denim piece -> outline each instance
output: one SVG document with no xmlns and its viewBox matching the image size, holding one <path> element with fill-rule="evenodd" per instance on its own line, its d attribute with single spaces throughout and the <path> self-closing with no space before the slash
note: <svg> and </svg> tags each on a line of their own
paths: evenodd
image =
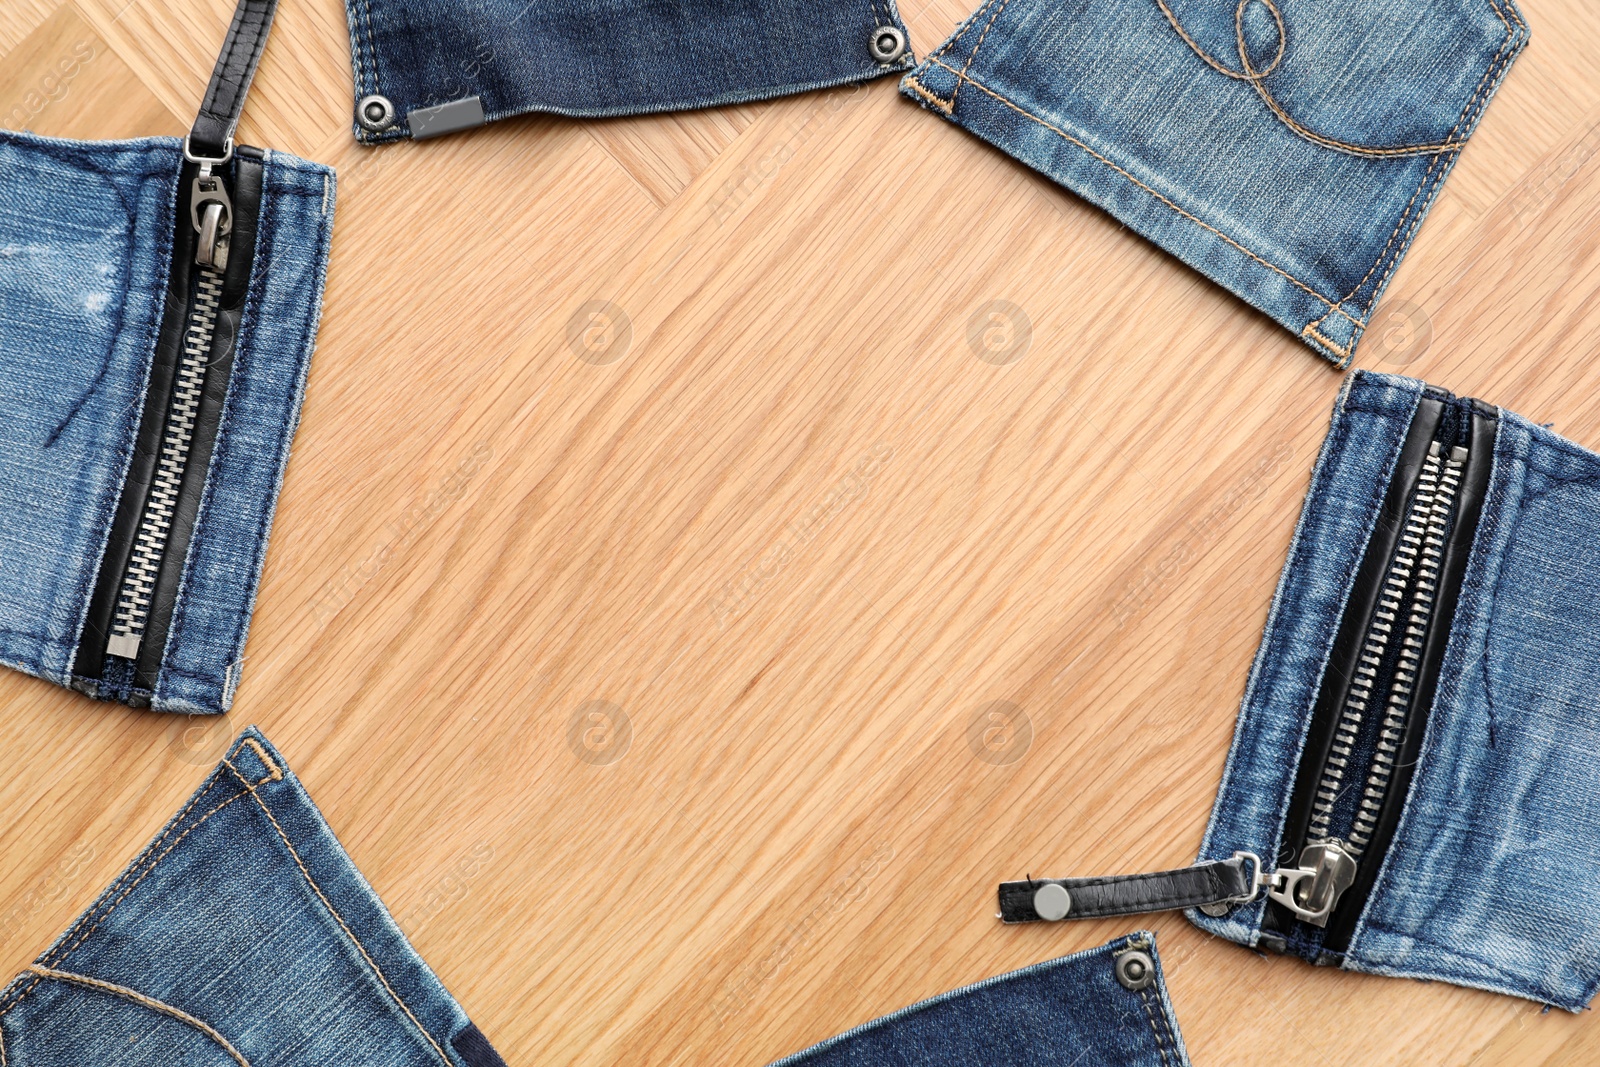
<svg viewBox="0 0 1600 1067">
<path fill-rule="evenodd" d="M 395 125 L 375 133 L 354 125 L 358 140 L 374 144 L 412 136 L 408 112 L 478 96 L 486 122 L 533 111 L 591 117 L 636 114 L 738 103 L 875 78 L 913 65 L 909 50 L 889 64 L 879 64 L 869 51 L 874 28 L 889 25 L 906 32 L 893 0 L 564 0 L 547 4 L 523 0 L 346 0 L 357 98 L 381 94 L 395 106 Z"/>
<path fill-rule="evenodd" d="M 990 1067 L 999 1063 L 1019 1067 L 1072 1067 L 1091 1063 L 1099 1067 L 1187 1067 L 1188 1059 L 1166 992 L 1152 932 L 1140 931 L 1097 948 L 999 976 L 942 995 L 877 1019 L 780 1061 L 770 1067 L 811 1064 L 821 1067 Z M 1131 946 L 1145 950 L 1155 964 L 1154 981 L 1138 992 L 1124 987 L 1114 975 L 1114 954 Z"/>
<path fill-rule="evenodd" d="M 279 153 L 267 153 L 254 270 L 236 344 L 229 389 L 155 692 L 110 687 L 74 676 L 72 662 L 133 447 L 165 298 L 182 148 L 175 138 L 80 143 L 0 130 L 0 407 L 8 414 L 0 424 L 0 663 L 101 698 L 149 703 L 158 710 L 217 713 L 231 705 L 273 512 L 298 414 L 319 315 L 333 211 L 334 181 L 332 169 Z"/>
<path fill-rule="evenodd" d="M 70 929 L 0 993 L 0 1062 L 11 1067 L 166 1067 L 179 1062 L 197 1067 L 272 1067 L 295 1064 L 361 1064 L 370 1067 L 505 1067 L 503 1062 L 405 939 L 277 751 L 253 728 L 240 735 L 223 761 L 183 808 Z"/>
<path fill-rule="evenodd" d="M 1437 980 L 1519 996 L 1577 1011 L 1589 1003 L 1600 981 L 1600 813 L 1600 617 L 1600 456 L 1502 409 L 1489 487 L 1465 571 L 1432 708 L 1401 821 L 1341 966 L 1354 971 Z M 1411 379 L 1357 372 L 1347 381 L 1317 466 L 1245 694 L 1224 778 L 1200 854 L 1221 859 L 1240 849 L 1277 857 L 1294 776 L 1327 657 L 1399 448 L 1425 385 Z M 1252 947 L 1260 940 L 1264 900 L 1215 919 L 1190 911 L 1191 920 L 1208 931 Z"/>
<path fill-rule="evenodd" d="M 1345 0 L 1317 4 L 1244 0 L 1235 5 L 1199 0 L 989 0 L 901 83 L 906 94 L 1059 182 L 1272 317 L 1340 367 L 1347 364 L 1373 309 L 1459 152 L 1528 35 L 1512 0 L 1413 0 L 1392 4 Z"/>
</svg>

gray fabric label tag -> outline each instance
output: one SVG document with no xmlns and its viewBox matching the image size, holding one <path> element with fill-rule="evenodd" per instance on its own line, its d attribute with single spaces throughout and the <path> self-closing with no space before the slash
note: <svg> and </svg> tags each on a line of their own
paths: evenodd
<svg viewBox="0 0 1600 1067">
<path fill-rule="evenodd" d="M 408 112 L 407 119 L 413 138 L 418 140 L 436 137 L 484 124 L 485 117 L 479 96 L 473 96 L 436 106 L 413 109 Z"/>
</svg>

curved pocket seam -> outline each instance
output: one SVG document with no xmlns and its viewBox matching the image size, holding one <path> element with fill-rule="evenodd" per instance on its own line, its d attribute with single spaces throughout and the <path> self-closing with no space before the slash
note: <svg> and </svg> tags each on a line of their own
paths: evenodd
<svg viewBox="0 0 1600 1067">
<path fill-rule="evenodd" d="M 1341 307 L 1356 296 L 1384 263 L 1417 203 L 1422 191 L 1428 187 L 1440 162 L 1460 148 L 1441 150 L 1431 161 L 1384 247 L 1362 279 L 1328 313 L 1308 324 L 1305 331 L 1321 337 L 1320 327 L 1335 309 L 1351 318 Z M 1451 140 L 1476 109 L 1486 90 L 1497 81 L 1496 73 L 1502 70 L 1516 52 L 1517 29 L 1526 27 L 1518 16 L 1515 27 L 1500 9 L 1498 0 L 1488 0 L 1491 9 L 1506 28 L 1506 36 L 1447 138 Z M 1362 316 L 1357 325 L 1363 328 L 1380 292 L 1384 289 L 1388 278 L 1399 261 L 1399 254 L 1409 242 L 1409 238 L 1402 245 L 1379 284 L 1374 287 L 1372 297 L 1361 311 Z M 1420 223 L 1420 214 L 1412 222 L 1412 232 Z M 1515 8 L 1508 3 L 1507 8 L 1514 12 Z M 1354 349 L 1354 340 L 1348 348 Z"/>
<path fill-rule="evenodd" d="M 1364 325 L 1332 300 L 1298 278 L 1180 206 L 1080 140 L 970 75 L 964 74 L 941 60 L 929 59 L 934 63 L 958 78 L 962 82 L 970 83 L 980 91 L 1050 131 L 1086 153 L 1183 218 L 1206 230 L 1251 259 L 1281 276 L 1327 307 L 1329 311 L 1316 321 L 1321 322 L 1336 312 L 1357 327 Z M 921 86 L 913 81 L 913 87 L 920 90 Z"/>
<path fill-rule="evenodd" d="M 63 947 L 47 951 L 41 958 L 52 964 L 59 964 L 85 943 L 98 930 L 117 908 L 178 846 L 183 840 L 219 811 L 245 796 L 244 792 L 236 793 L 212 807 L 190 825 L 113 899 L 105 903 L 117 890 L 182 822 L 184 818 L 221 778 L 219 770 L 200 788 L 185 807 L 169 824 L 163 834 L 148 846 L 60 940 Z M 37 987 L 42 978 L 36 974 L 34 981 L 14 995 L 8 1002 L 0 1006 L 0 1019 Z M 269 773 L 255 784 L 281 779 L 283 773 L 252 739 L 245 742 L 258 752 L 269 769 Z M 74 938 L 73 934 L 92 919 L 94 923 Z M 94 919 L 103 904 L 105 909 Z M 33 972 L 31 966 L 22 973 Z M 229 764 L 235 775 L 240 773 Z"/>
<path fill-rule="evenodd" d="M 80 986 L 126 999 L 181 1022 L 200 1032 L 217 1044 L 241 1067 L 251 1067 L 248 1061 L 225 1037 L 204 1021 L 176 1007 L 127 987 L 79 974 L 33 965 L 25 969 L 41 980 L 52 980 Z"/>
<path fill-rule="evenodd" d="M 1198 58 L 1217 71 L 1230 78 L 1249 82 L 1276 117 L 1295 134 L 1308 141 L 1330 149 L 1367 157 L 1391 157 L 1434 154 L 1457 151 L 1465 145 L 1467 139 L 1455 139 L 1462 123 L 1459 118 L 1442 143 L 1395 146 L 1372 146 L 1343 141 L 1315 132 L 1297 121 L 1263 83 L 1286 55 L 1287 36 L 1282 17 L 1274 0 L 1240 0 L 1235 13 L 1236 29 L 1241 70 L 1231 70 L 1204 51 L 1185 29 L 1165 0 L 1154 0 L 1168 22 Z M 1266 69 L 1257 72 L 1251 65 L 1243 34 L 1243 13 L 1251 2 L 1260 2 L 1272 13 L 1279 29 L 1279 48 L 1276 56 Z M 1484 80 L 1496 65 L 1505 47 L 1504 42 L 1486 69 Z M 1484 83 L 1481 79 L 1479 86 L 1464 109 L 1463 116 L 1472 109 Z M 1491 1 L 1491 8 L 1511 33 L 1509 25 Z"/>
</svg>

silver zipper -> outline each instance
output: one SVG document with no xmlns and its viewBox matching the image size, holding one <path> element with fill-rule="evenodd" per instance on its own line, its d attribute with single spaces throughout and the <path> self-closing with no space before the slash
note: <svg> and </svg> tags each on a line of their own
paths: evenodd
<svg viewBox="0 0 1600 1067">
<path fill-rule="evenodd" d="M 1456 446 L 1445 459 L 1443 447 L 1436 441 L 1430 447 L 1372 618 L 1365 635 L 1360 658 L 1319 783 L 1298 868 L 1281 868 L 1273 873 L 1269 896 L 1309 924 L 1325 927 L 1341 895 L 1352 884 L 1385 802 L 1411 709 L 1411 697 L 1427 638 L 1444 552 L 1444 538 L 1469 450 Z M 1360 726 L 1371 704 L 1382 664 L 1405 612 L 1394 672 L 1384 702 L 1385 712 L 1363 790 L 1349 833 L 1342 839 L 1332 836 L 1332 822 L 1337 801 L 1343 792 Z"/>
<path fill-rule="evenodd" d="M 196 263 L 200 268 L 186 324 L 183 351 L 175 376 L 157 466 L 118 595 L 105 654 L 137 660 L 195 432 L 195 426 L 219 310 L 231 228 L 232 204 L 220 177 L 211 173 L 211 163 L 204 162 L 192 186 L 191 219 L 197 234 Z"/>
<path fill-rule="evenodd" d="M 1369 842 L 1385 800 L 1411 708 L 1411 695 L 1420 667 L 1443 561 L 1445 532 L 1465 465 L 1467 448 L 1456 446 L 1446 461 L 1428 517 L 1406 632 L 1399 651 L 1399 659 L 1364 794 L 1349 835 L 1349 846 L 1358 858 Z"/>
</svg>

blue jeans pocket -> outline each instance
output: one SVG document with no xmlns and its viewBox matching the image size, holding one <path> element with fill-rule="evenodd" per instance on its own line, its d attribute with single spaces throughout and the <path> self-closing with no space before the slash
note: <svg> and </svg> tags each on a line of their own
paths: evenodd
<svg viewBox="0 0 1600 1067">
<path fill-rule="evenodd" d="M 196 262 L 199 234 L 190 217 L 196 171 L 175 139 L 81 143 L 0 130 L 0 393 L 8 415 L 0 430 L 0 662 L 90 695 L 163 710 L 210 714 L 227 710 L 236 687 L 274 506 L 296 423 L 319 314 L 333 210 L 333 171 L 286 155 L 241 148 L 225 168 L 233 193 L 231 252 L 205 268 Z"/>
<path fill-rule="evenodd" d="M 354 133 L 364 144 L 428 137 L 531 111 L 591 117 L 637 114 L 738 103 L 867 80 L 911 67 L 906 31 L 893 0 L 761 0 L 738 4 L 704 0 L 644 5 L 627 0 L 560 0 L 544 4 L 517 0 L 445 0 L 428 4 L 346 0 L 357 99 Z"/>
<path fill-rule="evenodd" d="M 1413 0 L 1400 4 L 1242 0 L 1237 7 L 1190 0 L 990 0 L 902 81 L 906 94 L 1066 186 L 1262 310 L 1340 366 L 1347 364 L 1374 307 L 1438 190 L 1528 34 L 1511 0 Z"/>
<path fill-rule="evenodd" d="M 177 1063 L 226 1067 L 284 1063 L 505 1067 L 505 1063 L 411 946 L 350 859 L 281 755 L 253 727 L 235 741 L 221 764 L 166 826 L 59 939 L 0 992 L 0 1063 L 12 1067 L 76 1067 L 113 1063 L 123 1067 L 165 1067 Z"/>
<path fill-rule="evenodd" d="M 1600 457 L 1517 415 L 1449 397 L 1412 380 L 1357 372 L 1342 396 L 1319 462 L 1250 681 L 1202 855 L 1218 859 L 1241 849 L 1276 858 L 1278 872 L 1322 869 L 1333 900 L 1326 914 L 1317 915 L 1313 874 L 1300 879 L 1302 897 L 1285 890 L 1216 917 L 1191 912 L 1194 922 L 1226 938 L 1360 971 L 1447 981 L 1581 1010 L 1600 983 L 1600 888 L 1591 875 L 1600 861 L 1600 609 Z M 1414 458 L 1427 435 L 1460 444 L 1464 457 L 1453 472 L 1449 452 L 1434 457 L 1435 476 Z M 1407 548 L 1418 499 L 1438 520 Z M 1373 558 L 1402 560 L 1397 585 L 1392 568 L 1373 584 Z M 1388 626 L 1393 639 L 1370 644 Z"/>
<path fill-rule="evenodd" d="M 1141 931 L 1096 948 L 995 977 L 894 1012 L 775 1063 L 770 1067 L 880 1067 L 891 1064 L 912 1067 L 965 1067 L 972 1064 L 1005 1064 L 1017 1067 L 1070 1067 L 1091 1062 L 1099 1067 L 1187 1067 L 1189 1061 L 1173 1015 L 1152 933 Z"/>
</svg>

